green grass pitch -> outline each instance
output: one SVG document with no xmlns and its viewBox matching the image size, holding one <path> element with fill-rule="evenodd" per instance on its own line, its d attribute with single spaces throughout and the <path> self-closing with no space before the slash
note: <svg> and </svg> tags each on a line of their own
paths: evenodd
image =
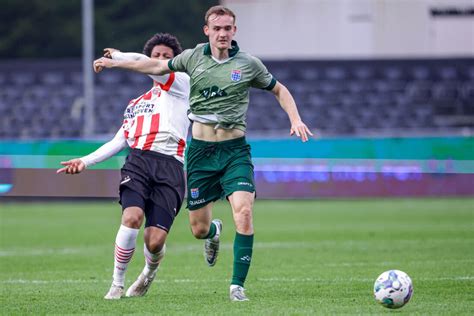
<svg viewBox="0 0 474 316">
<path fill-rule="evenodd" d="M 222 202 L 216 204 L 214 215 L 224 221 L 222 249 L 217 265 L 211 269 L 205 265 L 202 253 L 203 242 L 193 238 L 188 225 L 187 210 L 182 209 L 168 238 L 168 251 L 154 284 L 146 297 L 108 301 L 102 299 L 110 284 L 113 265 L 113 246 L 120 219 L 120 209 L 116 202 L 18 203 L 0 203 L 0 313 L 5 315 L 38 314 L 116 314 L 246 315 L 379 314 L 396 313 L 430 315 L 474 315 L 474 199 L 413 199 L 322 201 L 257 201 L 255 208 L 255 245 L 252 265 L 246 286 L 250 301 L 234 303 L 228 300 L 228 289 L 232 268 L 232 244 L 234 232 L 229 206 Z M 411 302 L 400 310 L 389 310 L 377 304 L 372 295 L 373 284 L 379 273 L 391 269 L 406 271 L 414 282 L 414 293 Z M 140 233 L 135 254 L 129 267 L 126 284 L 130 286 L 143 267 L 143 239 Z"/>
</svg>

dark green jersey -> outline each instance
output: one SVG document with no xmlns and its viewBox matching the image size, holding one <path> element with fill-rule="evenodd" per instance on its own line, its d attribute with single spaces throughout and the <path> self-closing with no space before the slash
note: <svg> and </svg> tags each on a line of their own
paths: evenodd
<svg viewBox="0 0 474 316">
<path fill-rule="evenodd" d="M 246 125 L 245 120 L 249 102 L 249 87 L 271 90 L 277 82 L 259 59 L 239 50 L 237 43 L 233 40 L 232 47 L 229 51 L 229 59 L 219 62 L 212 57 L 209 43 L 199 44 L 193 49 L 187 49 L 169 61 L 168 65 L 171 70 L 185 72 L 190 76 L 190 105 L 191 113 L 198 115 L 215 115 L 219 127 L 226 128 L 237 128 L 245 131 Z"/>
</svg>

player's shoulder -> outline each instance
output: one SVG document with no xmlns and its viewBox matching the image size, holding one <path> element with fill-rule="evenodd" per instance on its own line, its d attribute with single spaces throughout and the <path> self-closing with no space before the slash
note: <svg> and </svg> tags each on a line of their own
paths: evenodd
<svg viewBox="0 0 474 316">
<path fill-rule="evenodd" d="M 194 49 L 204 49 L 205 46 L 209 44 L 207 43 L 198 43 L 195 47 Z"/>
<path fill-rule="evenodd" d="M 143 96 L 141 95 L 139 96 L 138 96 L 130 100 L 129 101 L 126 107 L 127 109 L 134 105 L 135 103 L 139 101 L 139 99 Z"/>
<path fill-rule="evenodd" d="M 187 73 L 183 72 L 175 72 L 175 78 L 182 81 L 189 81 L 190 79 L 189 75 Z"/>
<path fill-rule="evenodd" d="M 196 53 L 202 53 L 204 50 L 207 44 L 205 43 L 199 43 L 193 48 L 189 48 L 184 50 L 183 53 L 185 52 L 193 54 Z"/>
<path fill-rule="evenodd" d="M 189 75 L 183 72 L 174 72 L 175 78 L 173 82 L 172 88 L 175 92 L 180 90 L 179 94 L 183 95 L 186 99 L 189 97 L 190 83 L 190 79 Z"/>
<path fill-rule="evenodd" d="M 260 58 L 257 57 L 245 51 L 239 51 L 237 55 L 238 57 L 239 58 L 245 60 L 245 61 L 253 66 L 259 67 L 257 66 L 263 65 L 263 63 Z"/>
</svg>

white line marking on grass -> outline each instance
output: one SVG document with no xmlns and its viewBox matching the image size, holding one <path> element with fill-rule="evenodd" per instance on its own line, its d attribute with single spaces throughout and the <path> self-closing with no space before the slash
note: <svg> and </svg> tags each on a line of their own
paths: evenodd
<svg viewBox="0 0 474 316">
<path fill-rule="evenodd" d="M 9 279 L 7 280 L 0 280 L 0 284 L 75 284 L 98 283 L 110 283 L 109 279 L 98 280 L 96 279 L 74 279 L 52 280 L 37 280 L 15 279 Z M 181 279 L 165 280 L 159 279 L 154 282 L 163 283 L 169 282 L 180 283 L 202 283 L 202 280 L 185 279 Z M 219 281 L 217 280 L 208 280 L 211 281 Z"/>
<path fill-rule="evenodd" d="M 74 248 L 52 249 L 51 248 L 45 249 L 37 248 L 33 249 L 23 248 L 25 249 L 2 250 L 0 250 L 0 257 L 24 256 L 33 256 L 56 255 L 68 255 L 75 254 L 88 253 L 89 250 L 82 248 Z"/>
<path fill-rule="evenodd" d="M 70 284 L 89 283 L 93 283 L 110 282 L 110 280 L 107 281 L 103 280 L 95 280 L 91 279 L 87 280 L 76 279 L 76 280 L 72 279 L 58 280 L 35 280 L 15 279 L 11 279 L 7 280 L 4 280 L 0 281 L 0 283 L 5 284 L 59 284 L 57 283 L 64 284 Z"/>
<path fill-rule="evenodd" d="M 190 279 L 176 279 L 172 280 L 172 282 L 179 283 L 189 283 L 202 282 L 202 281 Z M 164 283 L 165 283 L 165 280 L 160 280 Z"/>
<path fill-rule="evenodd" d="M 256 281 L 271 282 L 291 282 L 289 283 L 298 282 L 310 282 L 331 283 L 336 283 L 359 282 L 372 282 L 376 279 L 368 278 L 339 278 L 331 279 L 313 278 L 309 277 L 307 278 L 257 278 Z M 469 281 L 474 280 L 474 276 L 457 276 L 453 277 L 449 277 L 429 278 L 416 278 L 415 281 Z"/>
<path fill-rule="evenodd" d="M 381 266 L 394 266 L 402 264 L 400 261 L 390 261 L 378 262 L 370 261 L 368 262 L 332 262 L 321 263 L 322 266 L 331 267 L 357 267 L 376 266 L 374 265 Z M 474 259 L 454 259 L 432 260 L 425 260 L 422 259 L 418 260 L 410 260 L 410 264 L 434 264 L 438 265 L 441 263 L 459 263 L 474 262 Z"/>
<path fill-rule="evenodd" d="M 254 282 L 281 283 L 297 283 L 310 282 L 328 284 L 332 283 L 367 282 L 372 282 L 375 280 L 371 278 L 340 278 L 328 279 L 308 277 L 304 278 L 256 278 Z M 37 280 L 15 279 L 9 279 L 7 280 L 0 280 L 0 284 L 72 284 L 103 283 L 105 284 L 110 283 L 110 280 L 102 279 L 104 280 L 90 279 L 76 279 L 54 280 Z M 413 281 L 474 281 L 474 276 L 455 276 L 453 277 L 425 278 L 417 278 Z M 159 279 L 154 282 L 163 283 L 171 282 L 176 283 L 201 283 L 204 281 L 197 279 L 175 279 L 167 280 Z M 229 280 L 219 279 L 209 279 L 204 282 L 226 282 Z"/>
<path fill-rule="evenodd" d="M 253 245 L 255 249 L 283 249 L 296 250 L 307 249 L 318 250 L 337 247 L 342 248 L 359 249 L 364 250 L 368 247 L 376 248 L 387 247 L 381 243 L 372 244 L 372 241 L 366 240 L 316 240 L 314 241 L 276 242 L 257 242 Z M 65 255 L 103 254 L 104 250 L 104 246 L 94 246 L 92 247 L 79 247 L 53 248 L 28 248 L 0 249 L 0 257 L 25 256 Z M 198 241 L 191 243 L 168 243 L 168 250 L 171 252 L 180 253 L 198 251 L 202 251 L 202 242 Z M 420 240 L 397 240 L 398 245 L 415 243 L 419 244 Z M 221 249 L 228 250 L 233 249 L 233 243 L 221 243 Z M 473 243 L 472 239 L 455 239 L 450 241 L 458 243 Z M 113 256 L 113 247 L 108 247 L 112 256 Z M 447 242 L 447 240 L 440 240 L 440 242 Z M 352 263 L 346 263 L 350 265 L 355 265 Z M 136 248 L 140 248 L 139 244 Z"/>
</svg>

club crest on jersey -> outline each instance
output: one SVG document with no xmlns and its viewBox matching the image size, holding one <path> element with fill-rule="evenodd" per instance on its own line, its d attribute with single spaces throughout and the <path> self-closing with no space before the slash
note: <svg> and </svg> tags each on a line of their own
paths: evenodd
<svg viewBox="0 0 474 316">
<path fill-rule="evenodd" d="M 191 195 L 191 197 L 194 198 L 194 199 L 199 197 L 199 188 L 192 188 L 190 189 Z"/>
<path fill-rule="evenodd" d="M 152 89 L 152 94 L 155 95 L 156 95 L 160 96 L 161 94 L 161 89 L 162 88 L 156 87 Z"/>
<path fill-rule="evenodd" d="M 241 80 L 241 70 L 232 70 L 231 75 L 231 80 L 236 82 Z"/>
</svg>

